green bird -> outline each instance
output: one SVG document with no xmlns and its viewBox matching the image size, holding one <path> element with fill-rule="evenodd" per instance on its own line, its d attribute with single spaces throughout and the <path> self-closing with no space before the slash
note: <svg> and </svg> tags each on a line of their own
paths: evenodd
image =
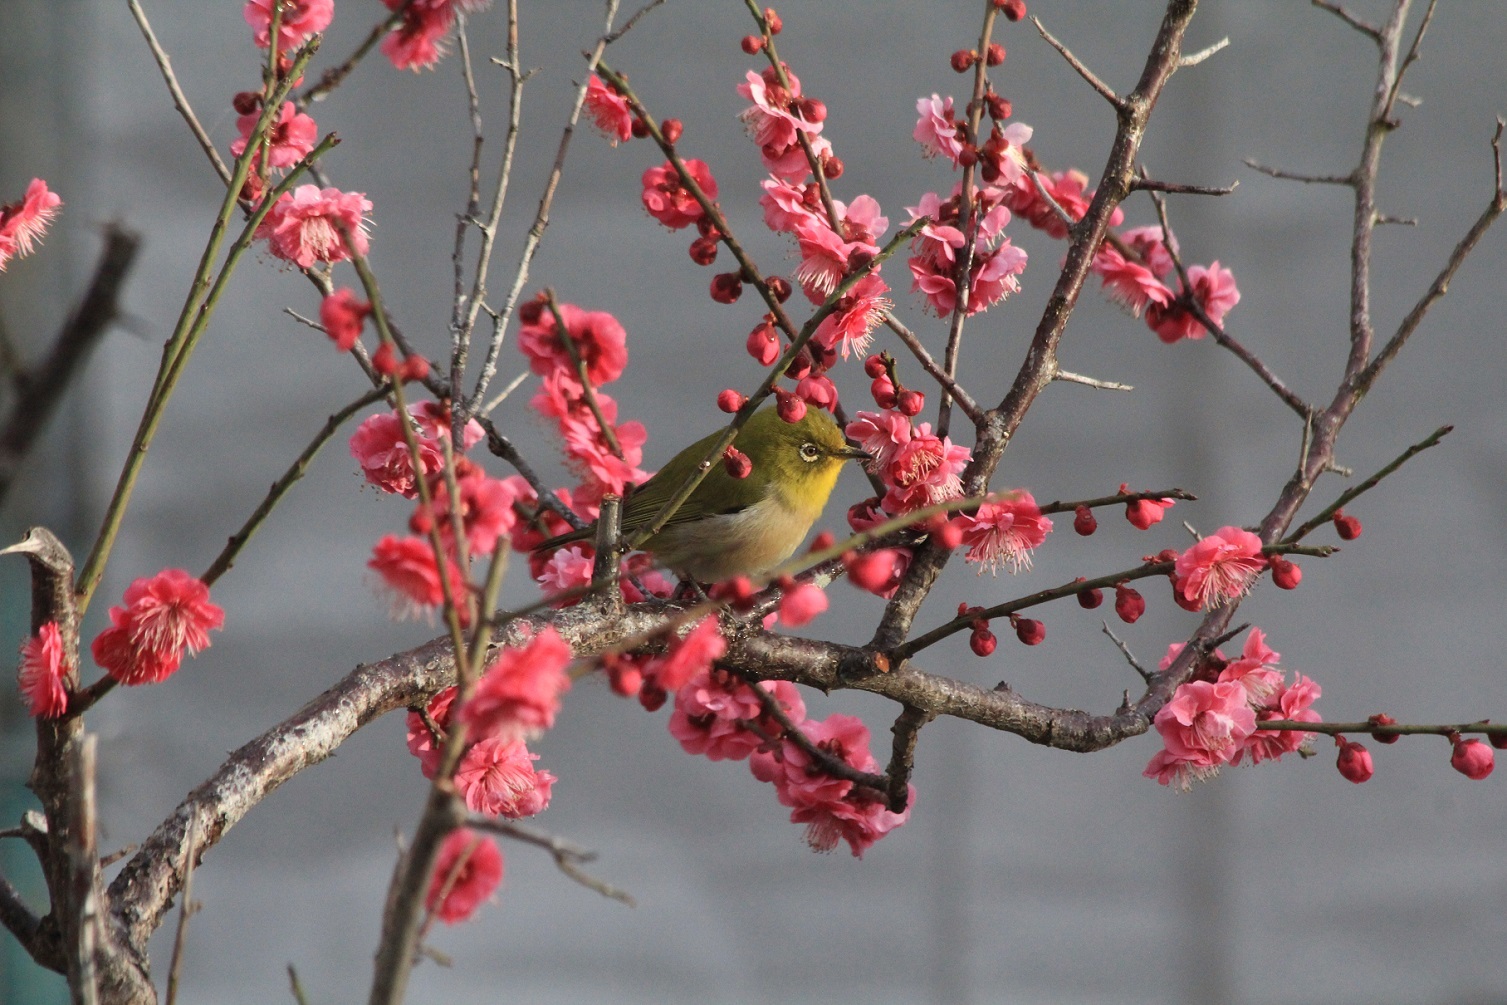
<svg viewBox="0 0 1507 1005">
<path fill-rule="evenodd" d="M 754 413 L 738 434 L 733 445 L 750 459 L 752 467 L 746 478 L 736 478 L 717 461 L 662 529 L 642 543 L 661 563 L 681 576 L 705 583 L 719 581 L 735 575 L 759 575 L 776 567 L 797 549 L 824 508 L 846 460 L 871 458 L 867 453 L 848 444 L 829 412 L 811 407 L 797 423 L 785 422 L 771 406 Z M 647 527 L 670 498 L 690 477 L 721 435 L 720 430 L 684 448 L 625 500 L 621 524 L 626 537 Z M 536 550 L 548 550 L 569 542 L 594 537 L 594 525 L 546 541 Z"/>
</svg>

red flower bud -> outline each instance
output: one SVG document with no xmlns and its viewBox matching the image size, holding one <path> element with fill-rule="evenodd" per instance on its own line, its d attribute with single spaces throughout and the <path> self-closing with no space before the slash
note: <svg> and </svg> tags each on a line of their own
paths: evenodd
<svg viewBox="0 0 1507 1005">
<path fill-rule="evenodd" d="M 902 414 L 908 417 L 913 417 L 920 413 L 925 403 L 924 395 L 920 392 L 912 389 L 905 389 L 898 394 L 896 401 L 897 410 Z"/>
<path fill-rule="evenodd" d="M 1368 718 L 1368 722 L 1374 726 L 1396 725 L 1397 720 L 1387 714 L 1374 714 Z M 1395 744 L 1400 738 L 1401 734 L 1395 733 L 1380 735 L 1372 733 L 1373 739 L 1380 743 L 1387 744 Z"/>
<path fill-rule="evenodd" d="M 1451 767 L 1473 780 L 1480 780 L 1490 775 L 1494 767 L 1494 753 L 1491 747 L 1477 739 L 1462 740 L 1456 739 L 1451 759 Z"/>
<path fill-rule="evenodd" d="M 978 152 L 975 146 L 965 144 L 960 151 L 959 156 L 959 164 L 964 167 L 970 167 L 976 164 L 978 160 Z"/>
<path fill-rule="evenodd" d="M 1143 596 L 1136 590 L 1124 584 L 1117 584 L 1115 588 L 1116 593 L 1115 610 L 1118 617 L 1127 624 L 1132 624 L 1144 614 L 1146 606 Z"/>
<path fill-rule="evenodd" d="M 1097 519 L 1089 507 L 1081 505 L 1076 507 L 1073 526 L 1076 533 L 1082 536 L 1088 536 L 1093 534 L 1097 528 Z"/>
<path fill-rule="evenodd" d="M 1353 783 L 1359 784 L 1368 781 L 1374 774 L 1372 757 L 1368 750 L 1360 743 L 1344 740 L 1339 740 L 1340 748 L 1337 761 L 1337 768 L 1342 776 Z"/>
<path fill-rule="evenodd" d="M 719 250 L 719 243 L 716 238 L 698 237 L 691 242 L 688 249 L 690 257 L 696 264 L 703 266 L 709 266 L 716 260 Z"/>
<path fill-rule="evenodd" d="M 391 377 L 397 372 L 398 362 L 393 344 L 385 341 L 372 355 L 371 360 L 373 368 L 378 373 L 384 376 Z"/>
<path fill-rule="evenodd" d="M 750 579 L 746 576 L 735 576 L 715 584 L 708 590 L 708 597 L 726 603 L 735 610 L 745 610 L 750 600 L 756 592 Z"/>
<path fill-rule="evenodd" d="M 874 379 L 871 385 L 871 395 L 878 406 L 883 409 L 892 408 L 897 404 L 897 396 L 893 384 L 887 376 L 882 376 Z"/>
<path fill-rule="evenodd" d="M 1274 584 L 1283 590 L 1292 590 L 1299 584 L 1302 578 L 1301 568 L 1281 555 L 1272 555 L 1269 560 Z"/>
<path fill-rule="evenodd" d="M 748 336 L 746 347 L 749 354 L 762 365 L 767 366 L 771 365 L 780 357 L 780 342 L 772 326 L 766 323 L 753 329 Z"/>
<path fill-rule="evenodd" d="M 1013 112 L 1013 107 L 1009 100 L 991 91 L 985 95 L 986 106 L 990 117 L 996 121 L 1009 118 Z"/>
<path fill-rule="evenodd" d="M 730 272 L 716 275 L 711 282 L 710 291 L 711 298 L 718 303 L 731 304 L 738 300 L 742 292 L 742 281 L 739 273 Z"/>
<path fill-rule="evenodd" d="M 430 371 L 429 361 L 423 355 L 415 355 L 405 358 L 397 371 L 398 379 L 402 382 L 421 381 L 427 377 Z"/>
<path fill-rule="evenodd" d="M 967 49 L 961 49 L 954 52 L 949 59 L 954 72 L 963 73 L 970 69 L 977 61 L 977 53 Z"/>
<path fill-rule="evenodd" d="M 518 310 L 518 316 L 521 323 L 530 326 L 537 325 L 542 318 L 545 307 L 542 293 L 521 305 Z"/>
<path fill-rule="evenodd" d="M 1362 531 L 1362 524 L 1358 519 L 1345 513 L 1341 510 L 1334 513 L 1333 520 L 1337 532 L 1343 540 L 1353 540 L 1359 537 Z"/>
<path fill-rule="evenodd" d="M 963 529 L 960 524 L 954 523 L 947 514 L 937 514 L 928 519 L 924 525 L 926 532 L 939 547 L 949 551 L 954 550 L 961 545 L 963 536 Z"/>
<path fill-rule="evenodd" d="M 806 403 L 802 398 L 795 394 L 776 388 L 774 392 L 777 400 L 776 410 L 781 419 L 788 423 L 797 423 L 805 416 L 807 408 Z"/>
<path fill-rule="evenodd" d="M 1044 624 L 1040 621 L 1027 618 L 1020 618 L 1015 620 L 1015 630 L 1018 638 L 1024 645 L 1033 646 L 1038 645 L 1044 641 L 1046 633 Z"/>
<path fill-rule="evenodd" d="M 791 379 L 799 381 L 811 373 L 813 365 L 809 352 L 803 351 L 794 358 L 786 368 L 785 376 Z"/>
<path fill-rule="evenodd" d="M 878 355 L 873 355 L 865 359 L 863 366 L 865 374 L 871 378 L 876 378 L 885 374 L 886 370 L 884 361 L 882 357 Z"/>
<path fill-rule="evenodd" d="M 992 67 L 1000 65 L 1004 61 L 1006 54 L 1006 50 L 1002 44 L 995 42 L 991 42 L 987 47 L 985 59 L 987 65 Z"/>
<path fill-rule="evenodd" d="M 821 158 L 821 162 L 824 177 L 828 179 L 833 180 L 840 178 L 845 171 L 845 167 L 842 161 L 836 155 L 828 155 Z"/>
<path fill-rule="evenodd" d="M 650 134 L 650 130 L 647 122 L 640 117 L 636 117 L 632 120 L 630 132 L 633 137 L 638 138 L 647 138 Z"/>
<path fill-rule="evenodd" d="M 778 303 L 785 303 L 792 294 L 792 286 L 788 280 L 780 276 L 771 276 L 766 281 L 767 286 Z"/>
<path fill-rule="evenodd" d="M 743 394 L 729 387 L 720 392 L 717 398 L 717 405 L 720 410 L 729 414 L 735 413 L 747 400 Z"/>
<path fill-rule="evenodd" d="M 1010 22 L 1018 22 L 1026 16 L 1027 9 L 1024 0 L 994 0 L 995 5 Z"/>
<path fill-rule="evenodd" d="M 765 8 L 764 14 L 765 22 L 768 30 L 771 35 L 778 35 L 782 30 L 783 24 L 781 18 L 773 8 Z"/>
<path fill-rule="evenodd" d="M 660 709 L 666 702 L 668 697 L 667 692 L 657 684 L 650 682 L 644 682 L 638 694 L 640 704 L 646 711 L 654 712 Z"/>
<path fill-rule="evenodd" d="M 680 119 L 671 118 L 661 121 L 660 130 L 663 137 L 668 143 L 673 145 L 679 140 L 683 133 L 683 124 Z"/>
<path fill-rule="evenodd" d="M 610 685 L 613 692 L 622 697 L 634 697 L 640 693 L 644 683 L 642 672 L 640 668 L 628 662 L 619 662 L 611 667 L 608 672 Z"/>
<path fill-rule="evenodd" d="M 748 477 L 752 469 L 751 459 L 733 446 L 729 445 L 723 452 L 723 464 L 728 473 L 735 479 L 742 479 Z"/>
<path fill-rule="evenodd" d="M 235 94 L 232 100 L 232 105 L 238 115 L 249 115 L 260 110 L 262 106 L 263 95 L 257 91 L 243 91 Z"/>
<path fill-rule="evenodd" d="M 1085 609 L 1096 609 L 1103 603 L 1103 591 L 1098 588 L 1091 588 L 1086 590 L 1082 590 L 1077 593 L 1077 599 L 1080 606 Z"/>
<path fill-rule="evenodd" d="M 824 103 L 818 99 L 804 97 L 796 101 L 796 108 L 802 118 L 810 123 L 820 123 L 824 121 L 827 115 L 827 109 Z"/>
<path fill-rule="evenodd" d="M 764 45 L 764 40 L 762 36 L 750 34 L 742 38 L 740 44 L 742 51 L 749 55 L 754 55 L 761 51 Z"/>
<path fill-rule="evenodd" d="M 832 547 L 835 542 L 835 535 L 829 531 L 822 531 L 813 540 L 810 546 L 810 552 L 817 552 L 825 550 Z"/>
<path fill-rule="evenodd" d="M 898 570 L 897 555 L 893 549 L 881 549 L 876 551 L 861 553 L 849 552 L 844 554 L 843 562 L 851 582 L 858 587 L 872 593 L 881 593 L 892 587 Z"/>
<path fill-rule="evenodd" d="M 970 637 L 970 647 L 975 654 L 980 657 L 987 657 L 995 651 L 997 644 L 997 637 L 986 627 L 984 628 L 975 628 Z"/>
<path fill-rule="evenodd" d="M 1497 733 L 1488 736 L 1488 741 L 1493 748 L 1498 749 L 1507 749 L 1507 734 Z"/>
</svg>

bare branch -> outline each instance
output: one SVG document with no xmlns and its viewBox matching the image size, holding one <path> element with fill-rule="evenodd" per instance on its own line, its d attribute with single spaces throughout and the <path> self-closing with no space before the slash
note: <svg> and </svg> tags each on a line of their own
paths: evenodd
<svg viewBox="0 0 1507 1005">
<path fill-rule="evenodd" d="M 1356 498 L 1374 487 L 1417 454 L 1438 444 L 1455 427 L 1447 425 L 1438 429 L 1421 441 L 1410 446 L 1399 456 L 1362 482 L 1346 490 L 1329 506 L 1283 538 L 1283 543 L 1297 542 L 1317 528 L 1332 519 L 1339 510 Z"/>
<path fill-rule="evenodd" d="M 635 898 L 627 891 L 591 876 L 580 868 L 580 864 L 595 861 L 597 854 L 557 836 L 540 831 L 512 821 L 474 815 L 467 820 L 467 827 L 488 831 L 543 848 L 550 853 L 560 871 L 574 881 L 602 895 L 631 907 L 636 906 Z"/>
<path fill-rule="evenodd" d="M 1308 184 L 1323 184 L 1350 187 L 1354 185 L 1354 179 L 1352 175 L 1314 175 L 1289 171 L 1264 165 L 1251 158 L 1244 158 L 1244 163 L 1253 169 L 1275 178 L 1302 182 Z"/>
<path fill-rule="evenodd" d="M 1352 14 L 1342 6 L 1332 0 L 1311 0 L 1314 6 L 1329 11 L 1337 16 L 1356 30 L 1366 35 L 1379 44 L 1381 40 L 1381 30 L 1356 16 Z"/>
<path fill-rule="evenodd" d="M 1132 191 L 1155 191 L 1167 193 L 1218 196 L 1231 194 L 1239 185 L 1238 179 L 1225 187 L 1200 186 L 1189 184 L 1157 181 L 1149 178 L 1139 177 L 1132 180 L 1130 187 Z"/>
<path fill-rule="evenodd" d="M 1178 65 L 1179 69 L 1198 65 L 1229 45 L 1230 41 L 1228 37 L 1224 37 L 1217 42 L 1196 53 L 1180 58 Z"/>
<path fill-rule="evenodd" d="M 1061 42 L 1046 30 L 1039 18 L 1033 15 L 1031 19 L 1040 34 L 1046 42 L 1059 52 L 1072 68 L 1098 93 L 1113 106 L 1118 109 L 1123 107 L 1123 101 L 1116 93 L 1084 64 Z"/>
<path fill-rule="evenodd" d="M 214 143 L 194 112 L 179 84 L 172 68 L 170 58 L 160 44 L 138 0 L 128 0 L 128 7 L 147 43 L 172 98 L 175 107 L 183 118 L 224 184 L 231 185 L 232 173 L 221 157 Z"/>
<path fill-rule="evenodd" d="M 1154 675 L 1143 667 L 1134 656 L 1126 643 L 1122 640 L 1111 630 L 1107 621 L 1102 621 L 1102 631 L 1115 645 L 1121 652 L 1128 663 L 1142 678 L 1149 685 L 1154 679 Z"/>
<path fill-rule="evenodd" d="M 1105 390 L 1130 391 L 1134 389 L 1133 385 L 1110 381 L 1100 380 L 1064 370 L 1059 367 L 1052 375 L 1052 380 L 1076 383 Z"/>
<path fill-rule="evenodd" d="M 945 392 L 950 395 L 967 417 L 976 424 L 982 420 L 983 411 L 973 397 L 950 375 L 938 364 L 913 332 L 891 313 L 886 312 L 884 319 L 885 324 L 911 352 L 923 369 L 936 380 Z"/>
</svg>

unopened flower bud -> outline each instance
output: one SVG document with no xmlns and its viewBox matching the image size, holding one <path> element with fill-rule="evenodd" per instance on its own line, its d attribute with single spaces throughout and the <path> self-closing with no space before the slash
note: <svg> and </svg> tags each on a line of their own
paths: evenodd
<svg viewBox="0 0 1507 1005">
<path fill-rule="evenodd" d="M 719 409 L 724 412 L 730 414 L 737 412 L 747 400 L 743 394 L 732 388 L 727 388 L 720 392 L 717 398 L 717 404 Z"/>
<path fill-rule="evenodd" d="M 985 95 L 986 107 L 991 118 L 997 121 L 1009 118 L 1013 112 L 1011 101 L 992 91 Z"/>
<path fill-rule="evenodd" d="M 991 67 L 1000 65 L 1004 61 L 1006 54 L 1005 48 L 1002 44 L 995 42 L 991 42 L 987 48 L 985 58 L 986 64 Z"/>
<path fill-rule="evenodd" d="M 630 129 L 631 135 L 635 138 L 647 138 L 650 134 L 650 130 L 647 122 L 640 117 L 636 117 L 632 120 Z"/>
<path fill-rule="evenodd" d="M 785 303 L 792 294 L 792 286 L 788 280 L 781 276 L 771 276 L 766 281 L 768 288 L 778 303 Z"/>
<path fill-rule="evenodd" d="M 232 100 L 232 105 L 238 115 L 249 115 L 260 110 L 263 98 L 261 92 L 253 91 L 243 91 L 235 94 Z"/>
<path fill-rule="evenodd" d="M 1382 726 L 1395 725 L 1398 721 L 1387 714 L 1374 714 L 1367 719 L 1372 726 Z M 1372 733 L 1373 739 L 1380 743 L 1387 744 L 1395 744 L 1400 738 L 1401 734 L 1396 733 L 1384 734 L 1378 734 Z"/>
<path fill-rule="evenodd" d="M 1346 740 L 1341 740 L 1337 763 L 1338 772 L 1345 778 L 1353 783 L 1359 784 L 1368 781 L 1374 774 L 1372 756 L 1362 744 Z"/>
<path fill-rule="evenodd" d="M 670 118 L 665 120 L 661 123 L 660 130 L 662 135 L 667 142 L 673 145 L 680 139 L 683 133 L 683 124 L 680 119 Z"/>
<path fill-rule="evenodd" d="M 751 580 L 746 576 L 735 576 L 712 585 L 708 592 L 709 597 L 727 604 L 736 611 L 746 610 L 752 597 L 756 592 Z"/>
<path fill-rule="evenodd" d="M 371 360 L 374 370 L 383 376 L 390 377 L 394 375 L 398 368 L 398 362 L 393 344 L 389 342 L 383 342 L 372 355 Z"/>
<path fill-rule="evenodd" d="M 1014 625 L 1017 637 L 1024 645 L 1033 646 L 1041 644 L 1046 636 L 1045 626 L 1041 621 L 1027 618 L 1017 618 Z"/>
<path fill-rule="evenodd" d="M 719 243 L 716 238 L 698 237 L 691 242 L 688 249 L 690 258 L 697 264 L 703 266 L 708 266 L 714 263 L 719 251 Z"/>
<path fill-rule="evenodd" d="M 1338 535 L 1344 540 L 1353 540 L 1359 537 L 1362 531 L 1362 524 L 1358 519 L 1339 510 L 1334 514 L 1333 521 Z"/>
<path fill-rule="evenodd" d="M 959 156 L 959 164 L 964 167 L 970 167 L 976 164 L 978 160 L 978 152 L 976 147 L 970 144 L 965 144 L 960 151 Z"/>
<path fill-rule="evenodd" d="M 773 7 L 767 7 L 764 12 L 765 22 L 769 32 L 772 35 L 778 35 L 782 30 L 783 24 L 781 18 Z"/>
<path fill-rule="evenodd" d="M 736 479 L 742 479 L 748 477 L 752 470 L 752 464 L 750 458 L 730 444 L 724 451 L 722 459 L 725 468 L 730 476 Z"/>
<path fill-rule="evenodd" d="M 521 323 L 530 326 L 539 324 L 545 311 L 544 294 L 541 293 L 534 298 L 521 305 L 518 310 L 518 316 Z"/>
<path fill-rule="evenodd" d="M 807 409 L 806 402 L 798 395 L 776 388 L 774 392 L 777 399 L 776 412 L 787 423 L 797 423 L 805 416 Z"/>
<path fill-rule="evenodd" d="M 430 371 L 430 364 L 426 357 L 419 355 L 413 355 L 404 359 L 397 372 L 398 379 L 404 383 L 412 381 L 422 381 L 427 377 Z"/>
<path fill-rule="evenodd" d="M 1494 753 L 1491 747 L 1477 739 L 1456 739 L 1451 759 L 1451 767 L 1473 780 L 1480 780 L 1490 775 L 1494 767 Z"/>
<path fill-rule="evenodd" d="M 949 59 L 954 72 L 963 73 L 970 69 L 977 61 L 977 53 L 967 49 L 961 49 L 954 52 Z"/>
<path fill-rule="evenodd" d="M 864 362 L 863 367 L 865 374 L 871 378 L 876 378 L 885 374 L 886 371 L 884 359 L 878 355 L 873 355 L 866 358 Z"/>
<path fill-rule="evenodd" d="M 1144 614 L 1146 606 L 1143 596 L 1136 590 L 1124 584 L 1117 584 L 1115 588 L 1116 595 L 1115 610 L 1118 617 L 1127 624 L 1132 624 Z"/>
<path fill-rule="evenodd" d="M 1097 528 L 1097 519 L 1089 507 L 1081 505 L 1075 508 L 1073 525 L 1075 532 L 1081 536 L 1088 536 L 1093 534 Z"/>
<path fill-rule="evenodd" d="M 831 411 L 838 401 L 838 394 L 834 384 L 829 378 L 821 374 L 811 374 L 801 379 L 796 386 L 796 394 L 811 406 Z"/>
<path fill-rule="evenodd" d="M 638 693 L 638 698 L 641 705 L 646 711 L 653 712 L 658 711 L 667 701 L 668 695 L 666 691 L 656 683 L 646 682 L 642 683 L 641 689 Z"/>
<path fill-rule="evenodd" d="M 1085 609 L 1096 609 L 1103 603 L 1103 593 L 1102 589 L 1096 588 L 1089 588 L 1091 589 L 1082 590 L 1077 593 L 1077 599 L 1080 606 Z"/>
<path fill-rule="evenodd" d="M 818 99 L 803 97 L 796 102 L 797 110 L 805 121 L 813 123 L 820 123 L 824 121 L 827 115 L 827 109 L 824 102 Z"/>
<path fill-rule="evenodd" d="M 970 636 L 970 647 L 975 654 L 980 657 L 987 657 L 995 651 L 997 644 L 997 637 L 986 627 L 984 628 L 975 628 Z"/>
<path fill-rule="evenodd" d="M 923 525 L 932 542 L 942 549 L 950 551 L 956 549 L 962 544 L 963 534 L 963 529 L 961 525 L 952 521 L 947 514 L 937 514 L 927 520 Z"/>
<path fill-rule="evenodd" d="M 780 357 L 780 342 L 772 326 L 766 323 L 758 326 L 750 332 L 746 345 L 748 353 L 763 366 L 771 366 Z"/>
<path fill-rule="evenodd" d="M 1025 17 L 1027 10 L 1024 0 L 994 0 L 995 5 L 1010 22 L 1018 22 Z"/>
<path fill-rule="evenodd" d="M 861 553 L 849 552 L 844 554 L 843 562 L 851 582 L 858 587 L 872 593 L 880 593 L 892 586 L 898 568 L 897 557 L 894 549 L 881 549 L 876 551 Z"/>
<path fill-rule="evenodd" d="M 639 695 L 644 685 L 642 669 L 630 662 L 620 662 L 609 669 L 608 673 L 611 690 L 622 697 L 633 697 Z"/>
<path fill-rule="evenodd" d="M 813 539 L 809 550 L 812 552 L 820 552 L 832 547 L 835 542 L 835 535 L 829 531 L 821 532 Z"/>
<path fill-rule="evenodd" d="M 1281 555 L 1272 555 L 1269 560 L 1274 584 L 1278 587 L 1285 590 L 1292 590 L 1301 582 L 1302 576 L 1301 568 Z"/>
<path fill-rule="evenodd" d="M 715 275 L 711 283 L 710 290 L 711 298 L 717 302 L 725 304 L 735 303 L 740 297 L 742 292 L 742 281 L 739 273 L 730 272 Z"/>
<path fill-rule="evenodd" d="M 881 376 L 874 379 L 871 385 L 871 395 L 878 406 L 882 409 L 894 408 L 897 403 L 897 396 L 893 384 L 887 376 Z"/>
<path fill-rule="evenodd" d="M 791 379 L 799 381 L 811 373 L 813 366 L 812 360 L 808 352 L 803 351 L 797 355 L 787 366 L 785 370 L 785 376 Z"/>
<path fill-rule="evenodd" d="M 1488 741 L 1493 748 L 1498 749 L 1507 749 L 1507 733 L 1493 733 L 1488 736 Z"/>
<path fill-rule="evenodd" d="M 846 169 L 841 159 L 834 155 L 824 155 L 821 160 L 824 178 L 835 180 L 841 177 Z"/>
<path fill-rule="evenodd" d="M 921 412 L 925 404 L 925 398 L 923 393 L 912 389 L 905 389 L 898 394 L 896 400 L 896 408 L 902 414 L 908 417 L 913 417 Z"/>
<path fill-rule="evenodd" d="M 740 42 L 740 46 L 745 53 L 749 55 L 754 55 L 761 51 L 764 45 L 764 40 L 762 36 L 750 34 L 743 37 Z"/>
</svg>

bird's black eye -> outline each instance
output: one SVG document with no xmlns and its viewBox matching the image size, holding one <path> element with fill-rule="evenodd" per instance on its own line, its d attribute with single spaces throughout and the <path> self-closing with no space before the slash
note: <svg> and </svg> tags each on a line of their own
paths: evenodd
<svg viewBox="0 0 1507 1005">
<path fill-rule="evenodd" d="M 799 452 L 802 459 L 807 462 L 814 462 L 820 457 L 820 450 L 816 444 L 810 442 L 806 442 L 801 445 Z"/>
</svg>

